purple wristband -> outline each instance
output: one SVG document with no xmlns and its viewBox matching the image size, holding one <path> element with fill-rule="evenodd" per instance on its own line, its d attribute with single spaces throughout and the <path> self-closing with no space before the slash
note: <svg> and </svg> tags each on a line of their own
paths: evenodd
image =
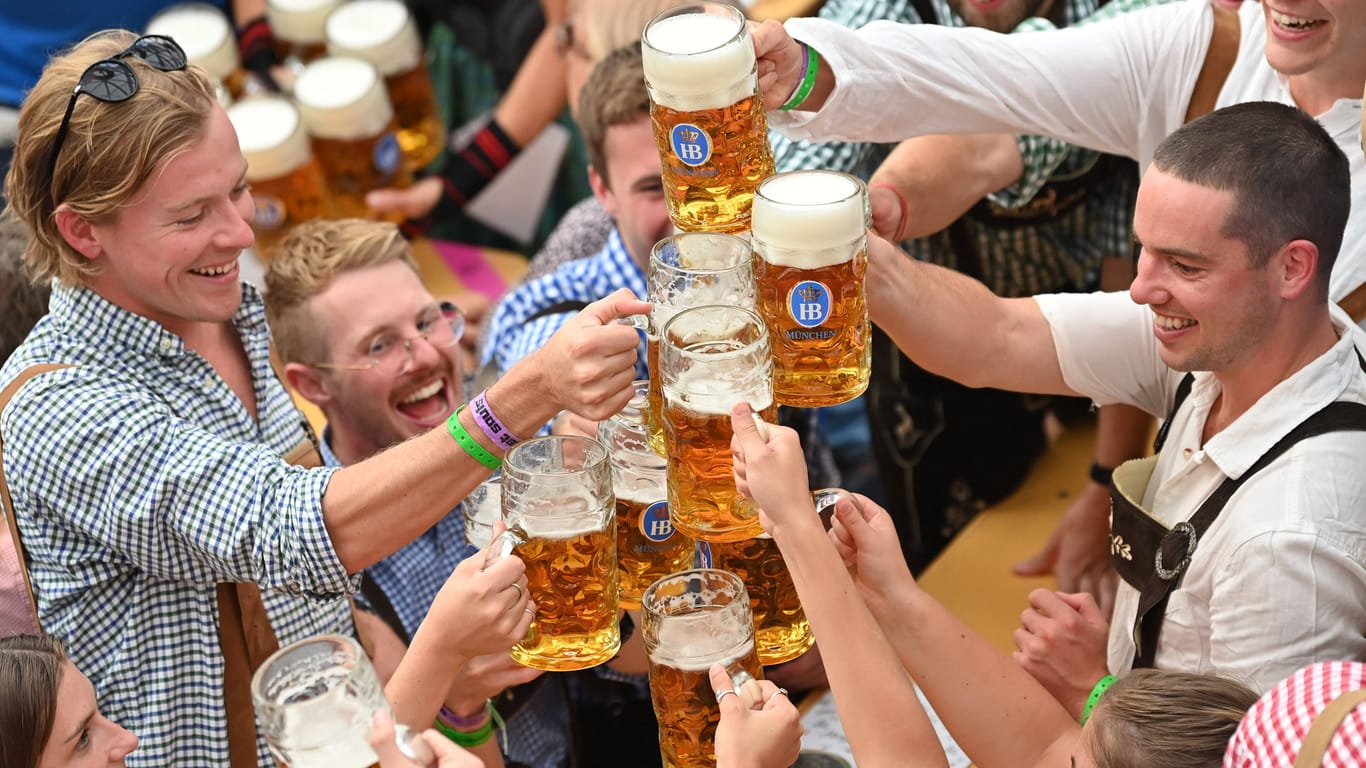
<svg viewBox="0 0 1366 768">
<path fill-rule="evenodd" d="M 513 435 L 509 429 L 496 417 L 487 403 L 486 392 L 481 392 L 471 401 L 470 406 L 475 416 L 475 421 L 490 440 L 505 449 L 510 449 L 519 443 L 520 439 Z"/>
<path fill-rule="evenodd" d="M 459 715 L 443 705 L 438 716 L 441 721 L 455 730 L 463 732 L 469 732 L 477 730 L 487 723 L 491 716 L 490 707 L 487 703 L 477 714 L 468 717 Z"/>
</svg>

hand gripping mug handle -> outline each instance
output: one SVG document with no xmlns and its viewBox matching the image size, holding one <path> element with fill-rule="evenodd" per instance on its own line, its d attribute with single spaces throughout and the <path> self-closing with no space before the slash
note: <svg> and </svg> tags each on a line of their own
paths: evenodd
<svg viewBox="0 0 1366 768">
<path fill-rule="evenodd" d="M 395 723 L 395 740 L 400 752 L 416 765 L 422 768 L 437 768 L 438 763 L 437 758 L 430 747 L 417 732 L 402 724 Z"/>
<path fill-rule="evenodd" d="M 518 530 L 509 528 L 503 531 L 492 539 L 484 554 L 484 558 L 481 570 L 486 570 L 501 560 L 511 556 L 515 547 L 526 542 L 526 537 Z"/>
</svg>

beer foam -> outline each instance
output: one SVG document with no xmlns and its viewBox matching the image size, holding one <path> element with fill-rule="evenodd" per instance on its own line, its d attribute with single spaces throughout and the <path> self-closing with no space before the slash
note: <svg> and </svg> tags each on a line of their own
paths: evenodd
<svg viewBox="0 0 1366 768">
<path fill-rule="evenodd" d="M 343 0 L 267 0 L 266 9 L 267 17 L 272 31 L 277 38 L 291 43 L 304 44 L 320 43 L 324 41 L 324 26 L 328 15 L 341 4 Z"/>
<path fill-rule="evenodd" d="M 665 499 L 667 495 L 667 487 L 662 468 L 658 473 L 650 474 L 625 473 L 614 482 L 614 494 L 618 500 L 636 503 L 643 506 Z"/>
<path fill-rule="evenodd" d="M 279 178 L 309 161 L 311 157 L 311 149 L 307 134 L 302 129 L 298 112 L 288 100 L 277 97 L 262 97 L 239 102 L 228 109 L 227 114 L 236 131 L 241 150 L 247 161 L 246 179 L 250 182 Z"/>
<path fill-rule="evenodd" d="M 387 128 L 393 117 L 392 107 L 375 67 L 365 60 L 339 56 L 322 58 L 308 64 L 295 82 L 294 95 L 305 124 L 311 134 L 320 138 L 346 140 L 366 139 L 376 136 Z"/>
<path fill-rule="evenodd" d="M 745 394 L 739 382 L 728 376 L 718 376 L 714 370 L 693 368 L 681 373 L 672 385 L 665 383 L 663 390 L 666 408 L 672 406 L 702 416 L 725 416 L 728 425 L 731 407 L 742 400 L 748 403 L 756 413 L 770 408 L 773 403 L 771 384 Z M 758 379 L 757 372 L 746 371 L 742 374 L 749 374 Z"/>
<path fill-rule="evenodd" d="M 754 641 L 734 613 L 722 607 L 709 607 L 689 614 L 667 617 L 660 621 L 655 635 L 654 650 L 649 654 L 653 662 L 687 672 L 706 672 L 714 662 L 727 666 L 753 653 Z"/>
<path fill-rule="evenodd" d="M 383 76 L 389 77 L 409 72 L 421 62 L 422 45 L 416 28 L 404 4 L 398 0 L 353 0 L 338 8 L 327 17 L 325 28 L 328 52 L 333 55 L 347 55 L 366 60 L 375 65 Z"/>
<path fill-rule="evenodd" d="M 786 173 L 770 177 L 761 183 L 753 199 L 752 228 L 756 252 L 769 263 L 811 269 L 838 264 L 849 260 L 859 250 L 850 243 L 861 243 L 866 227 L 866 195 L 861 184 L 854 177 L 835 172 L 812 170 Z"/>
<path fill-rule="evenodd" d="M 228 19 L 219 8 L 206 4 L 190 3 L 173 6 L 158 14 L 150 21 L 145 31 L 147 35 L 161 35 L 173 38 L 186 54 L 188 62 L 204 68 L 209 75 L 221 81 L 225 80 L 237 70 L 239 65 L 238 49 Z"/>
<path fill-rule="evenodd" d="M 522 499 L 522 509 L 514 514 L 515 525 L 530 537 L 541 539 L 567 539 L 602 530 L 605 516 L 604 509 L 585 496 Z"/>
<path fill-rule="evenodd" d="M 684 13 L 653 21 L 647 28 L 642 43 L 644 72 L 653 100 L 662 106 L 683 111 L 725 108 L 757 93 L 756 56 L 744 19 L 736 14 Z"/>
</svg>

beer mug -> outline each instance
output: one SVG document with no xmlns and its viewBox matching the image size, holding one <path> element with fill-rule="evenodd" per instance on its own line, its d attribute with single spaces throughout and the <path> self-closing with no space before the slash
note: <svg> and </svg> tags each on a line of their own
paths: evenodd
<svg viewBox="0 0 1366 768">
<path fill-rule="evenodd" d="M 357 641 L 340 635 L 327 635 L 296 642 L 273 653 L 253 675 L 251 690 L 258 721 L 271 752 L 279 763 L 294 768 L 364 768 L 380 765 L 367 737 L 376 712 L 392 713 L 373 667 Z M 396 738 L 401 751 L 420 766 L 436 765 L 435 757 L 422 739 L 401 724 L 395 724 Z"/>
<path fill-rule="evenodd" d="M 755 641 L 758 657 L 765 666 L 790 661 L 802 655 L 813 645 L 815 639 L 784 560 L 774 540 L 765 532 L 743 541 L 721 543 L 698 542 L 699 563 L 704 567 L 720 569 L 736 574 L 742 581 L 750 598 L 755 628 Z"/>
<path fill-rule="evenodd" d="M 671 220 L 682 231 L 740 232 L 749 228 L 751 201 L 757 184 L 774 171 L 773 153 L 768 142 L 766 114 L 759 94 L 755 53 L 744 15 L 731 5 L 706 3 L 667 10 L 647 23 L 642 38 L 643 68 L 650 97 L 653 131 L 662 162 L 662 176 Z"/>
<path fill-rule="evenodd" d="M 642 635 L 648 659 L 651 696 L 658 725 L 663 768 L 713 768 L 716 764 L 714 738 L 721 711 L 709 679 L 709 668 L 714 662 L 725 666 L 736 689 L 751 680 L 762 679 L 762 667 L 755 652 L 754 625 L 744 585 L 736 574 L 714 569 L 696 569 L 668 575 L 647 589 L 642 599 Z"/>
<path fill-rule="evenodd" d="M 487 550 L 492 542 L 494 525 L 501 517 L 501 501 L 502 497 L 501 476 L 500 472 L 496 472 L 466 496 L 461 505 L 467 542 L 474 550 Z"/>
<path fill-rule="evenodd" d="M 326 51 L 324 26 L 328 15 L 341 4 L 344 0 L 266 0 L 266 17 L 277 43 L 277 53 L 280 60 L 294 70 L 323 56 Z"/>
<path fill-rule="evenodd" d="M 661 330 L 659 355 L 663 400 L 663 422 L 668 471 L 668 497 L 673 523 L 690 538 L 708 541 L 735 541 L 748 539 L 762 532 L 756 506 L 738 495 L 732 473 L 730 409 L 743 400 L 768 423 L 777 420 L 772 391 L 772 363 L 767 332 L 762 321 L 753 311 L 735 306 L 708 305 L 679 311 Z"/>
<path fill-rule="evenodd" d="M 525 563 L 528 595 L 535 604 L 536 615 L 526 638 L 510 650 L 514 660 L 527 667 L 552 671 L 569 671 L 595 666 L 611 659 L 619 650 L 618 608 L 619 604 L 614 502 L 606 449 L 596 440 L 578 436 L 559 435 L 528 440 L 510 449 L 503 462 L 502 517 L 508 528 L 490 547 L 486 559 L 515 554 Z"/>
<path fill-rule="evenodd" d="M 245 76 L 241 69 L 236 36 L 231 22 L 221 8 L 205 3 L 193 2 L 173 5 L 157 13 L 148 23 L 145 34 L 171 37 L 184 50 L 187 62 L 202 67 L 220 86 L 219 101 L 226 106 L 234 98 L 241 98 Z"/>
<path fill-rule="evenodd" d="M 393 111 L 377 70 L 369 62 L 347 57 L 324 57 L 306 66 L 295 83 L 295 98 L 306 127 L 314 139 L 314 149 L 339 216 L 365 218 L 372 217 L 364 202 L 365 193 L 381 187 L 408 186 L 412 179 L 403 164 L 402 152 L 397 141 Z"/>
<path fill-rule="evenodd" d="M 258 97 L 236 103 L 226 111 L 237 134 L 241 150 L 247 162 L 246 179 L 251 185 L 254 208 L 252 227 L 256 235 L 256 251 L 267 261 L 290 227 L 304 221 L 328 215 L 330 211 L 322 172 L 312 153 L 310 142 L 297 110 L 288 100 L 276 97 Z"/>
<path fill-rule="evenodd" d="M 648 427 L 644 419 L 647 402 L 648 381 L 634 381 L 636 395 L 618 415 L 599 423 L 598 439 L 607 448 L 616 505 L 618 570 L 621 608 L 639 609 L 641 596 L 647 587 L 663 576 L 688 568 L 693 559 L 693 542 L 675 530 L 669 515 L 665 459 L 650 447 Z"/>
<path fill-rule="evenodd" d="M 376 67 L 383 78 L 398 124 L 397 138 L 408 170 L 414 172 L 430 164 L 443 150 L 445 130 L 439 113 L 435 94 L 423 55 L 423 49 L 416 25 L 404 4 L 399 0 L 352 0 L 333 11 L 326 19 L 325 34 L 329 54 L 355 57 L 368 61 Z"/>
<path fill-rule="evenodd" d="M 847 174 L 827 171 L 795 171 L 771 176 L 760 185 L 754 199 L 752 236 L 759 311 L 768 327 L 774 360 L 774 392 L 778 403 L 802 407 L 822 407 L 844 402 L 864 392 L 870 379 L 871 331 L 863 279 L 867 269 L 867 189 L 861 180 Z"/>
<path fill-rule="evenodd" d="M 726 304 L 753 309 L 756 300 L 751 248 L 744 239 L 719 233 L 685 233 L 662 239 L 653 247 L 647 273 L 648 299 L 653 305 L 647 329 L 647 360 L 650 373 L 647 419 L 650 430 L 650 444 L 661 456 L 665 453 L 662 418 L 662 394 L 658 352 L 659 348 L 658 332 L 678 311 L 694 306 L 713 304 Z"/>
</svg>

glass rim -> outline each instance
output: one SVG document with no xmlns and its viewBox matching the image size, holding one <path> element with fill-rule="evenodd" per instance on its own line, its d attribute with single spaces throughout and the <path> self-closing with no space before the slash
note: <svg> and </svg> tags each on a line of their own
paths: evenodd
<svg viewBox="0 0 1366 768">
<path fill-rule="evenodd" d="M 771 345 L 767 325 L 760 315 L 753 309 L 733 305 L 715 304 L 703 304 L 682 309 L 669 318 L 660 329 L 659 336 L 661 366 L 666 347 L 671 355 L 677 354 L 687 359 L 697 361 L 718 362 L 753 353 L 755 347 L 759 345 Z M 746 326 L 753 325 L 758 333 L 755 339 L 736 349 L 723 352 L 696 352 L 680 347 L 671 341 L 670 329 L 680 318 L 691 318 L 717 311 L 740 313 L 744 318 Z"/>
<path fill-rule="evenodd" d="M 363 648 L 356 639 L 340 634 L 324 634 L 301 639 L 280 648 L 269 656 L 252 675 L 250 688 L 254 706 L 286 707 L 296 702 L 279 702 L 268 696 L 265 689 L 268 670 L 302 648 L 312 645 L 327 645 L 334 649 L 343 648 L 357 660 L 350 667 L 345 679 L 350 680 L 359 670 L 362 665 L 371 663 Z M 327 688 L 332 691 L 336 686 Z"/>
<path fill-rule="evenodd" d="M 508 473 L 525 475 L 531 473 L 553 477 L 569 477 L 592 471 L 607 462 L 608 452 L 605 446 L 597 439 L 579 435 L 560 434 L 535 437 L 523 441 L 514 446 L 505 454 L 501 468 L 505 477 Z M 541 469 L 518 466 L 514 462 L 532 450 L 527 446 L 540 446 L 551 442 L 560 443 L 580 443 L 586 446 L 587 452 L 583 466 L 576 469 Z"/>
<path fill-rule="evenodd" d="M 748 34 L 747 17 L 735 6 L 723 3 L 702 2 L 667 9 L 657 14 L 649 20 L 641 32 L 641 45 L 656 54 L 667 57 L 689 57 L 708 53 L 726 48 L 741 43 Z M 679 16 L 696 14 L 694 13 L 706 13 L 711 15 L 728 16 L 738 21 L 738 26 L 734 34 L 723 42 L 710 48 L 684 53 L 665 51 L 649 42 L 649 32 L 658 22 Z M 643 68 L 649 69 L 648 56 Z M 721 13 L 715 13 L 708 9 L 719 9 Z"/>
<path fill-rule="evenodd" d="M 717 568 L 692 568 L 675 572 L 660 578 L 646 588 L 641 597 L 641 611 L 648 613 L 655 613 L 661 618 L 667 618 L 681 614 L 660 614 L 656 611 L 651 611 L 648 602 L 657 592 L 660 586 L 701 576 L 712 578 L 718 578 L 739 589 L 740 593 L 745 595 L 746 600 L 736 600 L 729 604 L 737 603 L 748 606 L 748 595 L 743 580 L 733 572 Z"/>
<path fill-rule="evenodd" d="M 657 241 L 651 249 L 650 265 L 658 263 L 671 272 L 679 274 L 697 275 L 730 272 L 749 264 L 752 257 L 752 247 L 749 242 L 733 234 L 717 232 L 682 232 L 667 236 Z M 712 239 L 738 247 L 736 260 L 724 267 L 691 267 L 672 264 L 659 257 L 660 251 L 667 246 L 676 244 L 686 239 L 691 240 Z"/>
<path fill-rule="evenodd" d="M 834 207 L 844 204 L 853 199 L 867 196 L 867 184 L 861 179 L 851 174 L 839 171 L 820 169 L 798 169 L 773 174 L 763 179 L 755 188 L 755 197 L 762 196 L 768 204 L 796 209 L 810 210 L 821 207 Z M 854 187 L 850 194 L 833 199 L 814 203 L 781 201 L 763 194 L 763 189 L 771 182 L 797 175 L 809 176 L 820 175 L 838 177 L 853 183 Z"/>
</svg>

